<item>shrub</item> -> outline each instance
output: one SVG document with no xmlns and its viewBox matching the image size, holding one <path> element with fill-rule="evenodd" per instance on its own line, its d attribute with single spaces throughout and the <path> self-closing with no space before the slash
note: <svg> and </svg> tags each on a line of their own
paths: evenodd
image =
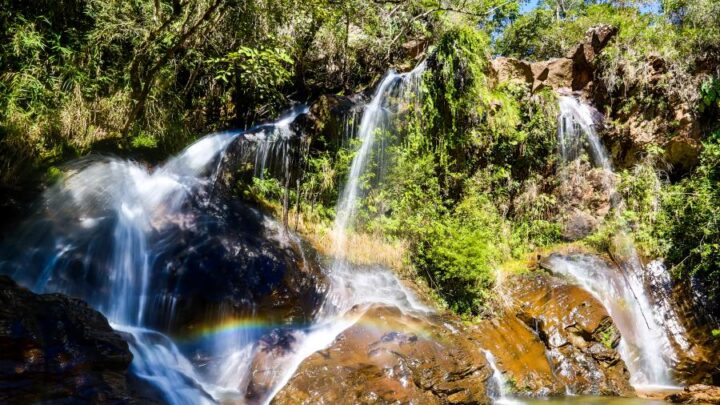
<svg viewBox="0 0 720 405">
<path fill-rule="evenodd" d="M 479 314 L 490 295 L 490 289 L 494 281 L 494 270 L 498 264 L 508 257 L 508 253 L 503 244 L 501 235 L 506 234 L 502 219 L 497 213 L 491 201 L 480 195 L 471 195 L 460 204 L 453 213 L 442 217 L 431 225 L 423 242 L 419 244 L 413 259 L 420 268 L 420 273 L 428 278 L 429 285 L 436 289 L 452 309 L 462 314 Z"/>
</svg>

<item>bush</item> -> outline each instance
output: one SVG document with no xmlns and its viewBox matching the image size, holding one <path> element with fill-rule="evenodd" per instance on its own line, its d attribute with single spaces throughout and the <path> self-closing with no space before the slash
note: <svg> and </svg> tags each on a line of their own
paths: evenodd
<svg viewBox="0 0 720 405">
<path fill-rule="evenodd" d="M 663 193 L 661 204 L 662 208 L 654 234 L 667 245 L 666 258 L 676 277 L 697 277 L 708 294 L 709 305 L 720 309 L 720 206 L 718 202 L 720 198 L 720 131 L 716 131 L 703 142 L 704 149 L 701 155 L 700 164 L 692 176 L 668 187 Z"/>
<path fill-rule="evenodd" d="M 464 314 L 479 314 L 491 293 L 490 289 L 494 281 L 494 268 L 508 256 L 507 250 L 503 248 L 502 235 L 507 233 L 504 228 L 502 219 L 497 213 L 491 201 L 479 195 L 472 195 L 463 201 L 452 214 L 444 216 L 429 227 L 424 241 L 418 245 L 413 259 L 420 269 L 420 273 L 426 277 L 431 287 L 435 288 L 454 311 Z"/>
</svg>

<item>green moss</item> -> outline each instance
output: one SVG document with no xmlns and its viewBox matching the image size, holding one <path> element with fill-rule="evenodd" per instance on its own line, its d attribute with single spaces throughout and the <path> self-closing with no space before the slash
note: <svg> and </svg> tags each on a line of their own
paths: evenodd
<svg viewBox="0 0 720 405">
<path fill-rule="evenodd" d="M 602 329 L 599 333 L 600 342 L 609 349 L 613 349 L 616 342 L 617 342 L 618 338 L 617 332 L 615 328 L 610 325 Z"/>
<path fill-rule="evenodd" d="M 131 142 L 131 146 L 136 149 L 152 149 L 157 147 L 158 143 L 157 139 L 153 136 L 149 134 L 145 133 L 141 133 L 132 138 Z"/>
</svg>

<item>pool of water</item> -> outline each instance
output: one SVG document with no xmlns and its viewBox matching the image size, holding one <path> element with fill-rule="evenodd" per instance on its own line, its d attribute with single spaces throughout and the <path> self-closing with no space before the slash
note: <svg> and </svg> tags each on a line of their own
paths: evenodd
<svg viewBox="0 0 720 405">
<path fill-rule="evenodd" d="M 626 398 L 610 397 L 588 396 L 568 396 L 568 397 L 537 399 L 517 399 L 513 398 L 511 402 L 507 403 L 530 405 L 663 405 L 668 403 L 664 401 L 640 398 Z M 503 404 L 501 400 L 498 404 Z"/>
</svg>

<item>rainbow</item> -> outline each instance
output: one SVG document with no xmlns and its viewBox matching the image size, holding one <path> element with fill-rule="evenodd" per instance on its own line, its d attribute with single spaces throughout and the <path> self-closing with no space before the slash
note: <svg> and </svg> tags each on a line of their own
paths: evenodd
<svg viewBox="0 0 720 405">
<path fill-rule="evenodd" d="M 187 342 L 197 341 L 216 337 L 225 334 L 233 334 L 243 332 L 250 334 L 259 334 L 275 328 L 293 326 L 286 324 L 277 324 L 261 318 L 227 318 L 219 323 L 203 325 L 193 330 L 180 340 Z"/>
<path fill-rule="evenodd" d="M 192 331 L 180 340 L 187 343 L 209 339 L 225 334 L 245 333 L 258 336 L 276 328 L 305 330 L 312 329 L 312 324 L 273 323 L 266 319 L 258 318 L 228 318 L 219 323 L 204 325 Z M 361 327 L 370 332 L 380 335 L 391 332 L 395 332 L 414 335 L 420 338 L 428 340 L 436 340 L 441 337 L 427 329 L 422 323 L 411 322 L 407 323 L 397 322 L 390 323 L 380 318 L 361 316 L 349 316 L 355 320 L 350 327 Z M 393 327 L 393 325 L 402 325 L 402 327 Z"/>
</svg>

